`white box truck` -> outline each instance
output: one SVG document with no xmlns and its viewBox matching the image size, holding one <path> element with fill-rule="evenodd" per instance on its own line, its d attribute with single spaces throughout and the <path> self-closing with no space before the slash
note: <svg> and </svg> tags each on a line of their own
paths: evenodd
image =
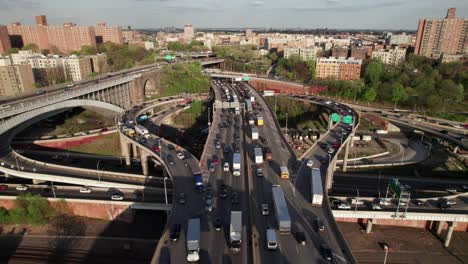
<svg viewBox="0 0 468 264">
<path fill-rule="evenodd" d="M 199 259 L 200 237 L 200 218 L 191 218 L 193 219 L 189 219 L 187 230 L 187 261 L 192 262 L 198 261 Z"/>
<path fill-rule="evenodd" d="M 145 137 L 149 137 L 149 133 L 148 129 L 144 127 L 141 125 L 135 125 L 135 131 L 141 136 Z"/>
<path fill-rule="evenodd" d="M 241 154 L 239 153 L 234 153 L 233 157 L 233 161 L 232 165 L 233 169 L 233 175 L 236 176 L 240 176 L 241 174 Z"/>
<path fill-rule="evenodd" d="M 262 164 L 263 162 L 263 155 L 262 148 L 256 147 L 255 149 L 254 147 L 255 163 L 256 164 Z"/>
<path fill-rule="evenodd" d="M 242 224 L 242 212 L 240 211 L 231 211 L 230 228 L 230 247 L 229 247 L 231 252 L 239 252 L 241 248 L 241 244 Z"/>
<path fill-rule="evenodd" d="M 284 195 L 283 190 L 282 192 L 281 186 L 275 184 L 272 188 L 273 199 L 275 211 L 278 227 L 280 233 L 289 233 L 291 229 L 291 220 L 289 214 L 288 209 Z"/>
<path fill-rule="evenodd" d="M 311 187 L 311 194 L 312 204 L 313 206 L 322 207 L 323 199 L 323 189 L 321 175 L 320 169 L 316 168 L 313 168 L 311 174 L 311 178 L 312 176 L 311 182 L 312 186 Z"/>
<path fill-rule="evenodd" d="M 251 136 L 252 140 L 258 140 L 259 136 L 258 129 L 256 127 L 252 127 L 251 130 Z"/>
</svg>

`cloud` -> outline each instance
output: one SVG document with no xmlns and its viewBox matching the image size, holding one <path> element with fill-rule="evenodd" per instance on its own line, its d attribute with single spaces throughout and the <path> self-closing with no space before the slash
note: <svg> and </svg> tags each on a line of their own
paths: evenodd
<svg viewBox="0 0 468 264">
<path fill-rule="evenodd" d="M 219 7 L 218 7 L 211 5 L 192 6 L 180 5 L 174 5 L 170 6 L 162 7 L 169 11 L 171 11 L 183 13 L 187 13 L 208 12 L 220 11 L 223 10 Z"/>
<path fill-rule="evenodd" d="M 6 10 L 20 9 L 24 10 L 25 9 L 29 10 L 36 9 L 40 7 L 40 3 L 35 1 L 29 0 L 0 0 L 0 5 L 1 9 Z"/>
<path fill-rule="evenodd" d="M 264 5 L 264 1 L 258 0 L 254 0 L 256 1 L 253 1 L 249 4 L 252 6 L 257 7 L 262 6 Z"/>
<path fill-rule="evenodd" d="M 326 0 L 331 5 L 323 7 L 309 7 L 311 8 L 303 7 L 299 8 L 295 7 L 290 9 L 290 10 L 306 12 L 312 12 L 333 11 L 340 12 L 357 11 L 361 11 L 373 9 L 378 9 L 384 7 L 391 7 L 400 6 L 405 4 L 404 0 L 379 1 L 374 1 L 370 3 L 366 4 L 365 3 L 349 5 L 347 3 L 346 5 L 342 4 L 340 0 Z"/>
</svg>

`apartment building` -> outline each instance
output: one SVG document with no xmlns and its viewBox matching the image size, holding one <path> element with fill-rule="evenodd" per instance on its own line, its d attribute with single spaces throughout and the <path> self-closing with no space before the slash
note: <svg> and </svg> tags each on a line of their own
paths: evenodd
<svg viewBox="0 0 468 264">
<path fill-rule="evenodd" d="M 23 93 L 32 93 L 34 90 L 34 79 L 31 66 L 26 64 L 22 65 L 6 65 L 8 64 L 5 59 L 1 59 L 3 65 L 5 66 L 0 66 L 0 98 L 19 95 Z"/>
<path fill-rule="evenodd" d="M 0 25 L 0 54 L 2 54 L 6 52 L 11 48 L 11 44 L 8 33 L 8 28 L 4 25 Z"/>
<path fill-rule="evenodd" d="M 339 58 L 333 57 L 327 58 L 318 58 L 316 65 L 316 74 L 318 79 L 326 79 L 349 80 L 356 80 L 360 79 L 362 60 L 351 58 L 347 59 L 343 57 Z"/>
<path fill-rule="evenodd" d="M 123 37 L 122 32 L 120 27 L 116 26 L 109 26 L 104 22 L 100 23 L 98 23 L 95 28 L 96 42 L 97 44 L 101 43 L 110 42 L 118 44 L 122 44 L 123 42 Z"/>
<path fill-rule="evenodd" d="M 382 49 L 374 50 L 372 53 L 372 58 L 375 59 L 381 60 L 384 64 L 391 65 L 395 66 L 405 61 L 406 55 L 406 51 L 408 51 L 404 48 L 393 47 L 395 48 L 387 49 Z"/>
<path fill-rule="evenodd" d="M 314 47 L 302 48 L 290 47 L 286 47 L 284 50 L 284 58 L 288 59 L 293 56 L 296 56 L 305 61 L 311 60 L 315 60 L 317 57 L 317 53 L 322 49 L 320 48 Z"/>
</svg>

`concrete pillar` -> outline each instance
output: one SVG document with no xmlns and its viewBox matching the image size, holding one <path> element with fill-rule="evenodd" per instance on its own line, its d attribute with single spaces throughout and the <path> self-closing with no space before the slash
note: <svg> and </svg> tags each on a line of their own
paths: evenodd
<svg viewBox="0 0 468 264">
<path fill-rule="evenodd" d="M 139 158 L 138 147 L 136 144 L 132 144 L 132 149 L 133 157 L 135 158 Z"/>
<path fill-rule="evenodd" d="M 436 234 L 439 235 L 441 234 L 443 227 L 444 222 L 443 221 L 439 221 L 438 223 L 437 221 L 437 227 Z"/>
<path fill-rule="evenodd" d="M 124 156 L 125 157 L 126 165 L 129 166 L 131 165 L 130 154 L 130 149 L 129 144 L 121 135 L 120 139 L 121 145 L 122 156 Z"/>
<path fill-rule="evenodd" d="M 140 156 L 143 173 L 143 175 L 147 176 L 149 174 L 148 167 L 148 156 L 143 150 L 141 153 L 141 158 Z"/>
<path fill-rule="evenodd" d="M 367 234 L 371 233 L 372 229 L 373 221 L 372 219 L 368 219 L 367 221 L 366 230 L 366 234 Z"/>
<path fill-rule="evenodd" d="M 328 130 L 330 130 L 332 128 L 333 124 L 333 122 L 331 118 L 331 112 L 330 114 L 329 118 L 328 122 L 329 120 L 328 125 Z"/>
<path fill-rule="evenodd" d="M 446 236 L 444 243 L 444 247 L 448 248 L 447 247 L 449 246 L 450 242 L 454 227 L 456 226 L 456 222 L 449 222 L 448 224 L 448 228 Z"/>
<path fill-rule="evenodd" d="M 351 139 L 347 141 L 345 145 L 345 152 L 344 156 L 343 165 L 342 171 L 345 172 L 347 171 L 347 166 L 349 153 L 350 143 L 352 139 Z"/>
<path fill-rule="evenodd" d="M 45 183 L 47 181 L 41 180 L 37 180 L 33 179 L 33 184 L 35 184 L 36 185 Z"/>
<path fill-rule="evenodd" d="M 333 174 L 334 172 L 332 167 L 329 163 L 328 169 L 327 167 L 326 184 L 326 188 L 327 190 L 331 189 L 333 181 Z"/>
</svg>

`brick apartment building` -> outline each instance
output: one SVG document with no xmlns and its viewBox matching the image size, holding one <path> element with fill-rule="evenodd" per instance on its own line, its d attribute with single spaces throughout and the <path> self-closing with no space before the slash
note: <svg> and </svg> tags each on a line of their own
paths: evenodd
<svg viewBox="0 0 468 264">
<path fill-rule="evenodd" d="M 416 36 L 415 54 L 438 59 L 443 53 L 451 55 L 468 53 L 468 40 L 467 36 L 468 32 L 468 19 L 460 18 L 455 18 L 456 8 L 449 8 L 445 19 L 419 19 L 418 30 Z"/>
<path fill-rule="evenodd" d="M 337 58 L 333 57 L 325 58 L 317 58 L 316 69 L 316 74 L 318 79 L 326 79 L 349 80 L 356 80 L 360 79 L 362 60 L 358 59 L 350 58 L 347 59 L 343 57 Z"/>
</svg>

